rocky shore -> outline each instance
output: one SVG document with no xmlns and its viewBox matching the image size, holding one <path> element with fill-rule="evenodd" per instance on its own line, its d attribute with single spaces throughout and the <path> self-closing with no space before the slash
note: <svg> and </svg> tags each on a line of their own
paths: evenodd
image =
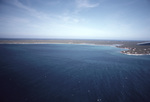
<svg viewBox="0 0 150 102">
<path fill-rule="evenodd" d="M 137 48 L 129 48 L 129 50 L 123 51 L 120 52 L 126 54 L 131 55 L 149 55 L 150 53 L 150 48 L 139 49 Z"/>
<path fill-rule="evenodd" d="M 138 43 L 136 44 L 130 43 L 132 44 L 127 45 L 129 44 L 125 44 L 121 46 L 116 46 L 119 48 L 123 48 L 128 50 L 121 51 L 121 53 L 129 55 L 150 55 L 150 45 L 146 44 L 148 45 L 139 45 Z"/>
</svg>

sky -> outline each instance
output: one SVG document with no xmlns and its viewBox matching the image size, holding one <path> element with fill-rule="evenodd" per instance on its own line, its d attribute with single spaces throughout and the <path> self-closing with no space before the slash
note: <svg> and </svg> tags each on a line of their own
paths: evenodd
<svg viewBox="0 0 150 102">
<path fill-rule="evenodd" d="M 67 39 L 103 39 L 126 40 L 150 40 L 150 0 L 0 0 L 0 38 L 51 38 L 62 39 L 60 38 Z"/>
</svg>

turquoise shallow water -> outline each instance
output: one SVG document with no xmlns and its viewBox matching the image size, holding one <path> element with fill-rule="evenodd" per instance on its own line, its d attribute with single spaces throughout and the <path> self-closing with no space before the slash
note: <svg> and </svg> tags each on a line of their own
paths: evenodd
<svg viewBox="0 0 150 102">
<path fill-rule="evenodd" d="M 117 48 L 108 46 L 81 45 L 64 44 L 18 44 L 14 45 L 0 45 L 0 79 L 1 83 L 0 86 L 0 90 L 1 102 L 149 102 L 150 96 L 150 56 L 132 56 L 126 55 L 119 53 L 122 49 Z"/>
</svg>

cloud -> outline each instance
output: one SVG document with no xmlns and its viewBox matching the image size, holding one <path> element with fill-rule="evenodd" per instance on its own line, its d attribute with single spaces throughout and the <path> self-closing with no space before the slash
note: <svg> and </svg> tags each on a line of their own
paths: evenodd
<svg viewBox="0 0 150 102">
<path fill-rule="evenodd" d="M 30 8 L 27 6 L 26 6 L 18 0 L 7 0 L 6 2 L 15 6 L 19 8 L 24 9 L 31 12 L 35 12 L 35 10 L 31 8 Z"/>
<path fill-rule="evenodd" d="M 90 0 L 76 0 L 77 6 L 79 8 L 93 8 L 99 6 L 99 3 L 93 3 L 93 4 L 88 1 Z"/>
<path fill-rule="evenodd" d="M 90 8 L 94 8 L 99 6 L 99 3 L 91 3 L 90 0 L 75 0 L 76 2 L 76 8 L 74 12 L 74 14 L 78 14 L 80 12 L 84 9 Z M 91 1 L 92 1 L 93 0 L 91 0 Z"/>
<path fill-rule="evenodd" d="M 38 19 L 42 19 L 40 20 L 45 19 L 51 20 L 50 19 L 49 15 L 48 15 L 45 13 L 39 11 L 24 4 L 18 0 L 7 0 L 6 2 L 10 4 L 15 6 L 21 10 L 22 10 L 22 12 L 29 14 L 29 15 Z"/>
</svg>

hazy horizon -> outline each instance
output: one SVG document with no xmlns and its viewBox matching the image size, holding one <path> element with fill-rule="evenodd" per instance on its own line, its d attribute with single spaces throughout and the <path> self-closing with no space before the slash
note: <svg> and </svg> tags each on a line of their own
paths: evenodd
<svg viewBox="0 0 150 102">
<path fill-rule="evenodd" d="M 0 40 L 84 40 L 82 41 L 86 40 L 84 41 L 89 40 L 93 41 L 91 40 L 95 41 L 93 40 L 97 41 L 95 40 L 100 41 L 145 41 L 143 42 L 147 41 L 150 42 L 150 40 L 141 40 L 137 39 L 139 40 L 135 40 L 129 39 L 130 40 L 126 39 L 91 39 L 77 38 L 0 38 Z"/>
</svg>

